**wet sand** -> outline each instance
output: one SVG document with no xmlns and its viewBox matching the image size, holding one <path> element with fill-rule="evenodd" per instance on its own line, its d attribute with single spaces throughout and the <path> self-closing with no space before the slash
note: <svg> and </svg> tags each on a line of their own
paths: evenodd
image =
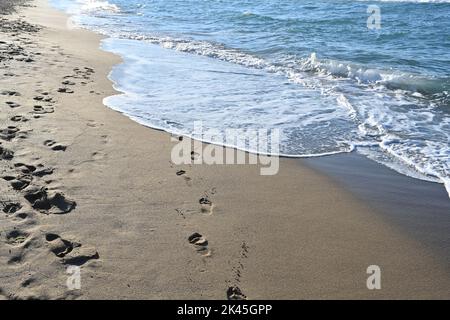
<svg viewBox="0 0 450 320">
<path fill-rule="evenodd" d="M 0 49 L 1 129 L 0 191 L 0 298 L 9 299 L 212 299 L 245 298 L 249 299 L 450 298 L 450 281 L 446 264 L 440 254 L 405 229 L 401 223 L 393 223 L 368 202 L 349 191 L 332 178 L 292 159 L 281 159 L 279 174 L 273 176 L 260 176 L 260 167 L 253 165 L 176 165 L 171 162 L 171 151 L 174 144 L 169 134 L 142 126 L 103 105 L 103 98 L 116 93 L 107 77 L 113 65 L 120 63 L 120 58 L 99 49 L 101 37 L 89 31 L 72 28 L 65 15 L 49 7 L 46 1 L 38 0 L 17 13 L 1 17 Z M 366 286 L 368 265 L 379 265 L 382 273 L 382 290 L 368 290 Z M 81 289 L 71 290 L 66 286 L 68 266 L 81 267 Z"/>
<path fill-rule="evenodd" d="M 420 180 L 400 174 L 357 153 L 352 153 L 320 158 L 309 159 L 300 161 L 302 165 L 307 165 L 319 172 L 324 173 L 347 190 L 371 207 L 387 221 L 422 243 L 430 250 L 436 251 L 442 262 L 450 270 L 450 200 L 445 188 L 442 184 Z"/>
</svg>

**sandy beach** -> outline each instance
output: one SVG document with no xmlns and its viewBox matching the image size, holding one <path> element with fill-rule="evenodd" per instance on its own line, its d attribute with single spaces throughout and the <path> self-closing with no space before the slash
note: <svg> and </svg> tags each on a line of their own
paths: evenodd
<svg viewBox="0 0 450 320">
<path fill-rule="evenodd" d="M 0 15 L 0 173 L 0 299 L 225 299 L 229 298 L 266 299 L 450 299 L 449 259 L 444 250 L 433 250 L 433 241 L 439 244 L 439 237 L 426 241 L 413 231 L 415 218 L 393 220 L 386 214 L 393 206 L 377 207 L 384 199 L 366 200 L 337 179 L 297 159 L 281 159 L 279 174 L 272 176 L 262 176 L 258 165 L 176 165 L 171 162 L 171 151 L 175 143 L 170 134 L 143 126 L 104 105 L 103 98 L 116 94 L 108 75 L 114 65 L 121 63 L 121 58 L 100 49 L 101 36 L 68 23 L 68 16 L 50 7 L 46 0 L 35 0 L 11 13 Z M 367 268 L 372 265 L 380 266 L 382 274 L 382 290 L 367 290 Z M 66 285 L 68 266 L 81 266 L 81 289 L 71 290 Z M 426 214 L 426 209 L 413 215 Z"/>
</svg>

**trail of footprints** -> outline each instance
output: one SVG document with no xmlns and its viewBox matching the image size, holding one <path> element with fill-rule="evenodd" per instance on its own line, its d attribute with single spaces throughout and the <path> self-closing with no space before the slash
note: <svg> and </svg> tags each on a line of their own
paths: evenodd
<svg viewBox="0 0 450 320">
<path fill-rule="evenodd" d="M 236 266 L 232 268 L 233 277 L 232 281 L 227 282 L 228 288 L 226 291 L 226 296 L 228 300 L 246 300 L 247 297 L 238 286 L 244 266 L 242 259 L 247 258 L 248 252 L 248 245 L 244 242 L 242 242 L 240 256 Z M 212 257 L 212 251 L 209 247 L 209 242 L 206 237 L 198 232 L 195 232 L 188 236 L 187 240 L 192 247 L 203 257 Z M 203 196 L 199 198 L 198 202 L 200 207 L 200 213 L 208 215 L 213 215 L 215 205 L 211 199 L 217 192 L 216 188 L 212 188 L 211 190 L 205 191 Z M 191 182 L 191 178 L 187 176 L 187 171 L 183 169 L 180 169 L 175 172 L 176 176 L 184 178 L 187 182 Z M 179 208 L 175 211 L 184 219 L 186 219 L 186 211 Z M 191 154 L 191 160 L 193 161 L 197 158 L 198 154 L 193 151 Z M 199 212 L 194 210 L 189 210 L 188 213 L 194 213 Z M 182 141 L 184 137 L 178 137 L 178 141 Z M 187 183 L 188 187 L 192 184 Z M 170 167 L 174 167 L 172 163 Z"/>
<path fill-rule="evenodd" d="M 0 90 L 0 96 L 5 102 L 0 108 L 6 108 L 4 114 L 8 114 L 10 124 L 0 127 L 0 177 L 3 181 L 0 187 L 9 186 L 9 190 L 1 190 L 0 203 L 0 219 L 10 219 L 11 230 L 0 230 L 0 238 L 7 247 L 10 254 L 8 264 L 16 266 L 26 266 L 24 259 L 28 250 L 41 249 L 36 243 L 43 243 L 48 250 L 64 265 L 76 265 L 80 266 L 92 260 L 99 259 L 99 255 L 95 248 L 83 245 L 76 241 L 66 239 L 55 233 L 45 233 L 39 223 L 41 215 L 63 215 L 72 212 L 76 207 L 76 202 L 68 197 L 60 191 L 49 189 L 46 185 L 45 177 L 50 176 L 54 173 L 54 169 L 41 163 L 26 163 L 15 160 L 16 155 L 14 150 L 20 150 L 20 141 L 27 138 L 30 132 L 22 129 L 22 125 L 29 122 L 55 112 L 56 100 L 49 92 L 39 90 L 39 94 L 33 97 L 30 106 L 25 106 L 15 100 L 24 101 L 25 97 L 19 92 L 12 90 Z M 32 63 L 39 57 L 38 53 L 32 54 L 28 53 L 27 49 L 14 44 L 14 37 L 39 31 L 39 28 L 23 22 L 0 18 L 0 30 L 4 33 L 18 32 L 9 36 L 8 41 L 0 41 L 0 70 L 5 68 L 4 76 L 13 77 L 14 73 L 6 71 L 10 66 L 10 62 L 18 63 Z M 56 94 L 69 94 L 74 92 L 70 87 L 75 85 L 74 79 L 81 79 L 81 85 L 85 85 L 95 71 L 91 68 L 74 68 L 74 74 L 65 77 L 61 82 L 62 87 L 55 89 Z M 53 140 L 45 140 L 42 145 L 55 152 L 65 152 L 68 147 Z M 7 298 L 14 297 L 15 293 L 7 293 L 0 285 L 0 295 Z M 28 287 L 32 285 L 33 280 L 27 280 L 22 283 L 22 287 Z"/>
</svg>

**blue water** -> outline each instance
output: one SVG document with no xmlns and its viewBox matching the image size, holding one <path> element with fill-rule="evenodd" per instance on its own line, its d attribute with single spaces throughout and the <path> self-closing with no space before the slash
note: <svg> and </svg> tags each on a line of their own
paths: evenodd
<svg viewBox="0 0 450 320">
<path fill-rule="evenodd" d="M 122 94 L 105 99 L 105 104 L 144 124 L 173 132 L 191 135 L 194 121 L 203 120 L 203 127 L 224 130 L 228 128 L 277 128 L 282 130 L 281 154 L 292 156 L 314 156 L 343 152 L 359 152 L 402 173 L 422 179 L 444 183 L 450 193 L 450 1 L 430 1 L 278 0 L 112 0 L 106 1 L 84 0 L 53 0 L 54 5 L 70 13 L 75 23 L 110 36 L 102 45 L 104 49 L 121 55 L 125 62 L 115 67 L 110 76 Z M 368 6 L 376 4 L 381 9 L 381 29 L 367 28 Z"/>
</svg>

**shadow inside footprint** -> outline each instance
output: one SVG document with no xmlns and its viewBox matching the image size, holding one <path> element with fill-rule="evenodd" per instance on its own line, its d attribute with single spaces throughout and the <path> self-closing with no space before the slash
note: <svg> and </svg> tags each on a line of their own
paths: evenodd
<svg viewBox="0 0 450 320">
<path fill-rule="evenodd" d="M 74 93 L 74 91 L 68 88 L 59 88 L 57 91 L 60 93 Z"/>
<path fill-rule="evenodd" d="M 4 201 L 0 201 L 0 208 L 4 213 L 8 214 L 12 214 L 20 210 L 22 207 L 20 203 L 14 202 Z"/>
<path fill-rule="evenodd" d="M 34 177 L 35 176 L 38 177 L 42 177 L 46 175 L 50 175 L 53 174 L 54 169 L 52 168 L 43 168 L 45 169 L 38 170 L 32 173 Z"/>
<path fill-rule="evenodd" d="M 52 107 L 45 108 L 41 106 L 37 105 L 36 104 L 33 108 L 33 113 L 38 114 L 38 115 L 41 114 L 53 113 L 54 112 L 54 108 Z"/>
<path fill-rule="evenodd" d="M 99 259 L 99 254 L 94 248 L 90 247 L 84 247 L 79 243 L 73 242 L 62 238 L 58 235 L 53 233 L 48 233 L 45 237 L 50 249 L 56 256 L 60 258 L 65 258 L 61 261 L 65 264 L 81 266 L 90 260 L 95 259 Z"/>
<path fill-rule="evenodd" d="M 26 200 L 30 202 L 30 203 L 34 209 L 42 211 L 46 213 L 55 214 L 64 214 L 69 212 L 76 208 L 76 202 L 67 199 L 63 194 L 58 192 L 54 192 L 51 194 L 44 188 L 40 189 L 30 191 L 24 196 Z"/>
<path fill-rule="evenodd" d="M 99 255 L 97 251 L 95 249 L 91 248 L 80 248 L 78 249 L 68 256 L 64 258 L 63 262 L 64 264 L 80 266 L 83 265 L 89 261 L 99 259 Z"/>
<path fill-rule="evenodd" d="M 1 95 L 10 96 L 20 96 L 20 93 L 19 93 L 15 91 L 13 91 L 5 90 L 1 92 Z"/>
<path fill-rule="evenodd" d="M 14 122 L 27 122 L 28 120 L 27 118 L 21 115 L 17 115 L 10 118 L 10 120 Z"/>
<path fill-rule="evenodd" d="M 15 162 L 14 167 L 20 169 L 22 173 L 26 174 L 30 174 L 34 172 L 36 169 L 36 167 L 32 165 L 28 165 L 21 163 L 16 163 Z"/>
<path fill-rule="evenodd" d="M 17 179 L 11 182 L 11 186 L 16 190 L 22 190 L 29 186 L 32 181 L 32 177 L 28 175 L 26 175 L 24 176 L 18 177 Z"/>
<path fill-rule="evenodd" d="M 187 172 L 184 170 L 180 170 L 176 172 L 176 175 L 179 176 L 183 175 Z"/>
<path fill-rule="evenodd" d="M 64 151 L 68 148 L 66 146 L 58 144 L 53 140 L 46 140 L 45 142 L 44 140 L 44 145 L 45 145 L 51 148 L 52 150 L 57 151 Z"/>
<path fill-rule="evenodd" d="M 16 103 L 17 102 L 7 101 L 6 104 L 11 108 L 16 108 L 20 107 L 20 104 Z"/>
<path fill-rule="evenodd" d="M 7 233 L 6 237 L 7 241 L 8 244 L 13 245 L 19 245 L 23 243 L 28 239 L 29 235 L 28 233 L 18 230 L 15 229 Z"/>
<path fill-rule="evenodd" d="M 201 204 L 201 212 L 203 213 L 207 213 L 212 214 L 213 212 L 213 204 L 211 200 L 206 196 L 199 199 L 199 203 Z"/>
<path fill-rule="evenodd" d="M 62 258 L 64 257 L 72 251 L 75 247 L 80 246 L 80 244 L 74 243 L 70 241 L 61 238 L 59 235 L 51 233 L 47 233 L 45 237 L 47 242 L 48 242 L 50 249 L 50 251 L 54 253 L 57 257 Z"/>
<path fill-rule="evenodd" d="M 16 133 L 20 130 L 17 127 L 13 126 L 8 126 L 7 128 L 3 129 L 0 130 L 0 138 L 7 141 L 11 140 L 16 137 Z"/>
<path fill-rule="evenodd" d="M 8 149 L 4 148 L 0 146 L 0 159 L 7 160 L 11 160 L 14 156 L 14 152 Z"/>
<path fill-rule="evenodd" d="M 188 240 L 190 244 L 194 245 L 197 251 L 204 254 L 206 256 L 208 256 L 210 253 L 208 249 L 208 240 L 200 234 L 196 232 L 194 233 L 188 237 Z"/>
</svg>

